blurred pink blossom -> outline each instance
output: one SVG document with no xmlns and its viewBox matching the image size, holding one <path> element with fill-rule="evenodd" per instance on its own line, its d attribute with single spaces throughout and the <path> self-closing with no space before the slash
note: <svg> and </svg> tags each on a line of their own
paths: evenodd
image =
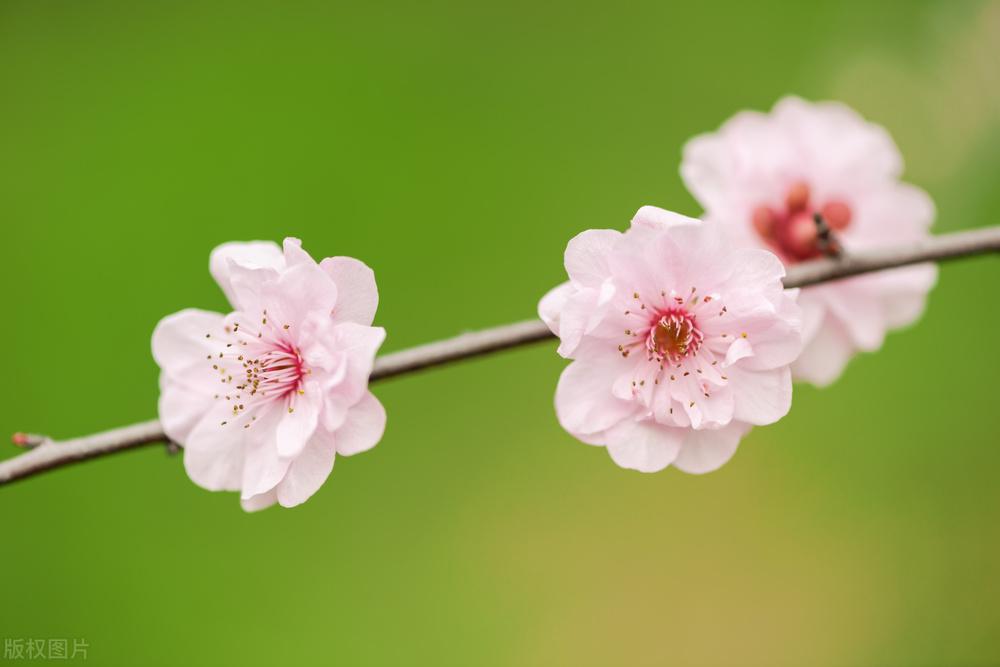
<svg viewBox="0 0 1000 667">
<path fill-rule="evenodd" d="M 208 490 L 240 490 L 243 508 L 251 512 L 278 503 L 287 507 L 300 504 L 316 492 L 330 474 L 336 454 L 349 455 L 370 449 L 381 439 L 385 423 L 385 410 L 367 388 L 375 354 L 384 339 L 384 329 L 370 326 L 379 301 L 373 272 L 363 262 L 347 257 L 326 258 L 318 265 L 302 248 L 298 239 L 288 238 L 283 250 L 271 242 L 230 243 L 218 247 L 211 255 L 210 270 L 236 311 L 226 315 L 188 308 L 159 322 L 152 336 L 153 355 L 161 368 L 159 414 L 167 436 L 184 446 L 184 465 L 192 481 Z"/>
<path fill-rule="evenodd" d="M 718 468 L 733 455 L 740 439 L 752 426 L 773 423 L 789 412 L 792 393 L 789 365 L 801 351 L 800 310 L 795 303 L 796 291 L 782 289 L 783 266 L 773 253 L 754 248 L 732 249 L 715 223 L 704 223 L 650 206 L 639 210 L 629 231 L 587 230 L 570 241 L 564 257 L 569 281 L 549 292 L 538 305 L 541 317 L 560 339 L 559 354 L 574 361 L 563 372 L 556 391 L 556 410 L 561 426 L 583 442 L 606 447 L 617 465 L 646 472 L 658 471 L 671 464 L 689 473 L 703 473 Z"/>
<path fill-rule="evenodd" d="M 812 214 L 821 213 L 845 251 L 903 243 L 925 237 L 935 214 L 933 203 L 923 190 L 899 181 L 903 166 L 901 155 L 888 133 L 842 104 L 831 102 L 813 104 L 792 96 L 778 102 L 770 114 L 743 111 L 729 120 L 716 132 L 695 137 L 685 145 L 681 174 L 690 190 L 705 209 L 705 218 L 724 225 L 739 244 L 769 248 L 788 264 L 821 256 L 821 248 Z M 834 381 L 857 350 L 878 350 L 887 330 L 904 326 L 921 317 L 928 291 L 936 281 L 936 267 L 929 264 L 875 273 L 803 289 L 799 302 L 803 310 L 805 350 L 792 367 L 794 376 L 822 386 Z"/>
</svg>

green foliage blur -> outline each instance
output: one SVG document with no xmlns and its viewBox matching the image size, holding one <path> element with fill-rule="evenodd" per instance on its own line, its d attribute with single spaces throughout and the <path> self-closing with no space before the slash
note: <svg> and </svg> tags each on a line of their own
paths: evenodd
<svg viewBox="0 0 1000 667">
<path fill-rule="evenodd" d="M 0 434 L 25 429 L 67 438 L 155 416 L 158 378 L 148 341 L 157 319 L 185 307 L 226 308 L 206 268 L 210 250 L 222 241 L 298 237 L 315 257 L 346 253 L 376 269 L 387 351 L 533 315 L 538 297 L 564 277 L 561 254 L 568 239 L 585 228 L 623 228 L 642 203 L 698 214 L 677 173 L 682 143 L 744 108 L 768 109 L 784 93 L 844 101 L 891 130 L 907 159 L 907 179 L 929 190 L 939 208 L 936 232 L 1000 223 L 1000 4 L 973 2 L 468 3 L 464 2 L 165 2 L 6 0 L 0 6 L 0 200 L 3 376 Z M 338 460 L 328 484 L 302 508 L 244 515 L 234 494 L 209 494 L 187 481 L 180 458 L 151 447 L 57 471 L 0 489 L 0 638 L 84 638 L 90 665 L 980 665 L 1000 663 L 1000 447 L 997 391 L 1000 263 L 983 257 L 945 266 L 921 323 L 889 337 L 881 353 L 856 358 L 841 381 L 822 391 L 799 385 L 790 416 L 747 437 L 731 464 L 705 477 L 627 472 L 560 430 L 551 402 L 562 361 L 548 343 L 375 386 L 390 415 L 385 439 L 370 453 Z"/>
</svg>

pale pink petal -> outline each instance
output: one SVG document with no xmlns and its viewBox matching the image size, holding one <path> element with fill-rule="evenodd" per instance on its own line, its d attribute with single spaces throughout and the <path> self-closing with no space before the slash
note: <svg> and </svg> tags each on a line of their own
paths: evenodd
<svg viewBox="0 0 1000 667">
<path fill-rule="evenodd" d="M 238 306 L 235 292 L 231 284 L 232 276 L 232 266 L 236 265 L 249 269 L 263 269 L 280 270 L 285 267 L 285 260 L 278 245 L 270 241 L 253 241 L 249 242 L 233 242 L 220 245 L 212 251 L 210 258 L 210 273 L 219 285 L 232 305 Z"/>
<path fill-rule="evenodd" d="M 333 432 L 339 429 L 345 422 L 352 404 L 352 398 L 335 391 L 328 391 L 324 397 L 324 401 L 321 413 L 321 425 L 328 431 Z"/>
<path fill-rule="evenodd" d="M 276 489 L 272 489 L 267 492 L 255 495 L 250 498 L 241 500 L 241 505 L 245 512 L 256 512 L 267 508 L 275 504 L 278 501 Z"/>
<path fill-rule="evenodd" d="M 610 273 L 607 258 L 614 246 L 622 236 L 620 232 L 612 230 L 588 230 L 579 234 L 570 241 L 566 248 L 564 257 L 566 269 L 571 281 L 582 287 L 598 287 Z"/>
<path fill-rule="evenodd" d="M 327 430 L 332 432 L 340 428 L 347 416 L 348 410 L 360 400 L 366 390 L 377 350 L 386 335 L 384 329 L 377 327 L 369 327 L 350 322 L 335 323 L 328 317 L 316 317 L 310 316 L 301 327 L 300 347 L 303 357 L 312 368 L 326 371 L 317 379 L 322 389 L 323 402 L 320 412 L 320 424 Z"/>
<path fill-rule="evenodd" d="M 229 289 L 231 293 L 230 302 L 236 310 L 251 313 L 256 317 L 266 308 L 264 291 L 266 287 L 271 286 L 276 282 L 281 274 L 273 268 L 253 268 L 237 264 L 230 260 L 229 265 Z"/>
<path fill-rule="evenodd" d="M 908 326 L 920 319 L 926 307 L 927 295 L 936 283 L 938 274 L 937 265 L 926 264 L 881 273 L 886 322 L 890 328 L 896 329 Z"/>
<path fill-rule="evenodd" d="M 574 434 L 575 438 L 582 443 L 594 446 L 605 446 L 606 442 L 604 432 L 598 432 L 596 433 L 578 433 Z"/>
<path fill-rule="evenodd" d="M 802 310 L 802 339 L 805 344 L 815 337 L 826 316 L 826 304 L 821 292 L 817 292 L 813 289 L 799 290 L 798 303 Z"/>
<path fill-rule="evenodd" d="M 727 384 L 727 387 L 711 388 L 707 393 L 703 391 L 703 387 L 698 388 L 701 392 L 696 399 L 696 406 L 701 414 L 701 422 L 704 427 L 713 427 L 717 425 L 724 425 L 730 423 L 734 417 L 735 409 L 735 396 Z"/>
<path fill-rule="evenodd" d="M 291 267 L 301 264 L 314 265 L 317 264 L 313 259 L 302 247 L 300 239 L 293 237 L 286 237 L 282 243 L 283 254 L 286 266 Z"/>
<path fill-rule="evenodd" d="M 753 370 L 766 370 L 788 365 L 799 356 L 803 347 L 802 328 L 802 309 L 793 302 L 794 290 L 789 290 L 775 307 L 762 307 L 745 315 L 738 320 L 740 332 L 737 342 L 744 341 L 749 344 L 749 349 L 729 348 L 735 359 L 740 359 L 742 367 Z M 746 340 L 742 337 L 744 333 L 748 334 Z M 732 361 L 727 357 L 726 365 Z"/>
<path fill-rule="evenodd" d="M 374 273 L 365 263 L 350 257 L 333 257 L 322 260 L 320 266 L 334 281 L 338 290 L 338 300 L 334 310 L 334 322 L 349 321 L 368 326 L 373 322 L 379 299 Z"/>
<path fill-rule="evenodd" d="M 174 442 L 182 443 L 187 440 L 192 430 L 213 406 L 214 401 L 210 395 L 195 391 L 185 385 L 172 381 L 165 381 L 161 375 L 161 391 L 158 403 L 158 411 L 160 422 L 167 436 Z"/>
<path fill-rule="evenodd" d="M 677 225 L 698 224 L 699 220 L 657 207 L 648 205 L 640 208 L 636 213 L 630 223 L 632 228 L 650 228 L 654 230 L 658 230 L 658 228 L 667 228 Z"/>
<path fill-rule="evenodd" d="M 754 355 L 753 348 L 749 341 L 742 337 L 737 337 L 728 347 L 725 358 L 721 365 L 725 368 L 732 366 L 741 360 Z"/>
<path fill-rule="evenodd" d="M 886 332 L 886 318 L 879 294 L 871 289 L 873 276 L 861 276 L 841 283 L 822 286 L 828 313 L 827 317 L 837 320 L 848 335 L 856 349 L 872 351 L 881 348 Z"/>
<path fill-rule="evenodd" d="M 698 429 L 704 427 L 704 414 L 698 399 L 698 395 L 692 383 L 684 382 L 680 381 L 671 385 L 674 389 L 674 394 L 681 393 L 681 397 L 675 396 L 676 405 L 680 406 L 680 410 L 674 410 L 675 414 L 680 413 L 686 416 L 687 424 L 694 429 Z"/>
<path fill-rule="evenodd" d="M 571 433 L 595 433 L 604 430 L 633 415 L 640 408 L 636 404 L 616 398 L 612 394 L 612 387 L 622 368 L 621 364 L 613 360 L 574 361 L 564 370 L 557 385 L 555 401 L 557 416 L 561 425 Z"/>
<path fill-rule="evenodd" d="M 211 411 L 207 412 L 183 441 L 184 449 L 183 457 L 185 469 L 190 479 L 203 488 L 214 491 L 222 490 L 235 491 L 241 488 L 245 456 L 245 432 L 239 424 L 229 422 L 229 407 L 218 402 Z"/>
<path fill-rule="evenodd" d="M 841 235 L 848 250 L 857 249 L 879 248 L 925 238 L 936 214 L 935 205 L 927 193 L 918 187 L 905 183 L 894 182 L 875 188 L 867 189 L 856 198 L 855 212 L 850 226 Z"/>
<path fill-rule="evenodd" d="M 217 313 L 193 309 L 187 309 L 163 318 L 157 325 L 152 336 L 152 351 L 154 359 L 164 373 L 176 380 L 183 380 L 190 388 L 208 388 L 215 378 L 205 371 L 205 362 L 208 355 L 217 352 L 216 342 L 211 339 L 210 335 L 222 333 L 224 317 Z"/>
<path fill-rule="evenodd" d="M 749 425 L 738 422 L 734 422 L 720 429 L 691 431 L 685 436 L 679 453 L 672 463 L 678 469 L 691 474 L 701 474 L 714 471 L 730 460 L 736 451 L 740 440 L 750 429 Z"/>
<path fill-rule="evenodd" d="M 622 368 L 612 384 L 611 393 L 618 398 L 628 400 L 634 400 L 644 406 L 649 406 L 653 403 L 654 381 L 657 375 L 658 369 L 655 365 L 649 364 L 638 358 L 632 358 L 619 364 Z"/>
<path fill-rule="evenodd" d="M 716 209 L 728 200 L 727 196 L 731 191 L 733 178 L 728 168 L 732 163 L 729 156 L 727 143 L 717 134 L 702 134 L 691 139 L 683 146 L 683 157 L 680 172 L 686 187 L 704 207 Z"/>
<path fill-rule="evenodd" d="M 687 296 L 690 289 L 695 288 L 700 295 L 713 292 L 723 283 L 735 265 L 730 244 L 715 223 L 693 221 L 693 224 L 676 224 L 666 228 L 655 241 L 648 241 L 637 236 L 634 242 L 643 244 L 648 256 L 647 261 L 660 288 L 669 285 L 678 292 Z"/>
<path fill-rule="evenodd" d="M 320 409 L 323 403 L 320 384 L 316 381 L 309 381 L 303 385 L 303 393 L 293 398 L 293 406 L 288 408 L 287 414 L 282 415 L 278 424 L 276 438 L 278 455 L 282 457 L 294 457 L 298 456 L 315 431 L 319 421 Z"/>
<path fill-rule="evenodd" d="M 791 371 L 787 366 L 772 370 L 754 371 L 746 370 L 737 365 L 728 369 L 729 387 L 733 393 L 734 401 L 733 419 L 755 425 L 764 425 L 774 423 L 786 415 L 791 407 L 792 393 Z"/>
<path fill-rule="evenodd" d="M 307 366 L 311 369 L 325 370 L 323 381 L 324 387 L 334 386 L 340 383 L 346 374 L 348 365 L 348 355 L 331 344 L 331 337 L 335 336 L 333 329 L 335 325 L 328 316 L 314 318 L 310 317 L 302 329 L 305 333 L 299 337 L 299 348 Z M 319 326 L 310 326 L 314 324 Z"/>
<path fill-rule="evenodd" d="M 338 298 L 338 290 L 332 279 L 316 265 L 311 263 L 299 263 L 282 272 L 278 279 L 264 284 L 261 288 L 262 301 L 266 304 L 267 314 L 276 324 L 293 326 L 302 322 L 312 313 L 332 313 Z"/>
<path fill-rule="evenodd" d="M 786 275 L 785 267 L 777 256 L 769 251 L 756 248 L 742 248 L 734 251 L 732 258 L 732 270 L 725 284 L 727 298 L 750 296 L 752 294 L 746 294 L 747 290 L 759 293 L 760 288 L 754 289 L 750 286 L 778 285 Z"/>
<path fill-rule="evenodd" d="M 601 289 L 589 288 L 579 289 L 572 293 L 564 304 L 559 316 L 559 330 L 560 344 L 557 350 L 560 355 L 567 358 L 571 358 L 582 339 L 591 329 L 599 324 L 614 292 L 614 286 L 608 282 L 601 285 Z"/>
<path fill-rule="evenodd" d="M 538 313 L 540 317 L 554 334 L 560 335 L 560 316 L 567 303 L 570 296 L 575 293 L 577 288 L 567 281 L 549 291 L 540 301 L 538 307 Z"/>
<path fill-rule="evenodd" d="M 791 366 L 793 375 L 797 379 L 804 380 L 820 387 L 828 386 L 839 377 L 854 353 L 854 348 L 848 335 L 837 321 L 827 317 L 820 326 L 812 339 L 808 341 L 801 355 Z"/>
<path fill-rule="evenodd" d="M 282 416 L 283 407 L 276 405 L 264 411 L 249 429 L 244 429 L 245 457 L 242 480 L 240 486 L 242 499 L 247 499 L 274 488 L 286 474 L 292 459 L 279 457 L 277 441 L 277 428 Z"/>
<path fill-rule="evenodd" d="M 289 467 L 286 474 L 276 488 L 278 502 L 284 507 L 293 507 L 306 501 L 322 486 L 332 471 L 336 457 L 335 449 L 336 437 L 320 428 L 314 434 L 301 453 Z"/>
<path fill-rule="evenodd" d="M 342 455 L 349 456 L 371 449 L 380 441 L 384 432 L 386 421 L 386 413 L 384 407 L 371 392 L 366 392 L 360 401 L 349 409 L 345 423 L 336 430 L 335 435 L 337 452 Z"/>
<path fill-rule="evenodd" d="M 803 160 L 816 167 L 821 173 L 845 175 L 858 182 L 869 183 L 884 179 L 897 179 L 902 171 L 902 158 L 892 138 L 883 127 L 868 122 L 852 109 L 839 102 L 826 102 L 810 103 L 791 95 L 779 101 L 772 111 L 773 122 L 790 134 Z"/>
<path fill-rule="evenodd" d="M 683 150 L 683 158 L 680 172 L 686 186 L 712 217 L 732 225 L 734 217 L 749 206 L 777 198 L 795 169 L 795 149 L 791 142 L 781 134 L 767 115 L 757 112 L 745 111 L 737 114 L 723 124 L 717 132 L 699 135 L 688 141 Z"/>
<path fill-rule="evenodd" d="M 379 327 L 368 327 L 349 322 L 337 324 L 326 323 L 328 328 L 322 330 L 325 345 L 329 345 L 343 361 L 342 365 L 336 368 L 335 372 L 326 376 L 324 386 L 324 401 L 321 413 L 320 423 L 329 431 L 334 432 L 342 426 L 348 415 L 349 410 L 362 399 L 367 390 L 368 383 L 377 350 L 385 336 L 385 330 Z M 315 355 L 315 346 L 308 354 Z"/>
<path fill-rule="evenodd" d="M 637 421 L 625 420 L 606 431 L 604 436 L 609 454 L 616 464 L 624 468 L 637 470 L 641 472 L 656 472 L 665 468 L 677 457 L 684 439 L 685 430 L 664 426 L 650 420 Z"/>
<path fill-rule="evenodd" d="M 347 355 L 347 367 L 344 379 L 337 387 L 337 392 L 345 397 L 351 406 L 362 398 L 367 388 L 376 353 L 385 338 L 385 329 L 378 327 L 370 327 L 348 322 L 336 324 L 333 330 L 336 337 L 336 347 Z"/>
</svg>

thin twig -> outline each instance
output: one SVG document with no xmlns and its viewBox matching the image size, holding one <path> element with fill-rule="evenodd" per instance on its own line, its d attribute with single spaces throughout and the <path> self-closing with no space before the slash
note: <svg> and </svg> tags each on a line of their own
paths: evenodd
<svg viewBox="0 0 1000 667">
<path fill-rule="evenodd" d="M 482 355 L 551 338 L 553 335 L 545 324 L 539 320 L 535 319 L 495 327 L 481 331 L 465 333 L 455 337 L 422 345 L 379 357 L 375 364 L 369 381 L 374 381 L 412 372 L 430 367 L 442 365 L 465 358 Z"/>
<path fill-rule="evenodd" d="M 58 442 L 47 438 L 24 453 L 18 456 L 0 463 L 0 485 L 57 467 L 131 448 L 163 441 L 165 436 L 158 420 L 151 420 L 124 427 L 114 429 L 91 435 Z M 27 447 L 33 443 L 22 443 Z"/>
<path fill-rule="evenodd" d="M 789 268 L 784 283 L 788 288 L 803 287 L 871 272 L 930 261 L 942 261 L 969 256 L 1000 252 L 1000 226 L 935 236 L 920 242 L 883 249 L 856 252 L 836 258 L 823 258 L 798 264 Z M 0 463 L 0 485 L 68 464 L 144 445 L 167 441 L 158 421 L 152 420 L 83 437 L 60 441 L 37 435 L 15 434 L 14 443 L 31 448 L 26 453 Z M 544 323 L 538 320 L 528 320 L 470 333 L 381 356 L 376 361 L 371 377 L 372 382 L 548 339 L 553 336 Z"/>
<path fill-rule="evenodd" d="M 930 261 L 944 261 L 963 257 L 1000 252 L 1000 226 L 983 228 L 934 236 L 921 241 L 879 249 L 872 249 L 864 251 L 853 251 L 838 259 L 824 258 L 798 264 L 789 268 L 784 283 L 787 287 L 804 287 L 818 283 L 836 280 L 860 274 Z"/>
</svg>

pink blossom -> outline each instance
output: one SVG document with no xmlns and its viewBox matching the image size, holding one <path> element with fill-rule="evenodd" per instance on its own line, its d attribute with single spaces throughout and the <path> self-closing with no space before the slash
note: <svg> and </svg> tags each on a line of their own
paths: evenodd
<svg viewBox="0 0 1000 667">
<path fill-rule="evenodd" d="M 705 217 L 726 226 L 738 243 L 773 250 L 787 265 L 822 255 L 813 213 L 821 213 L 846 252 L 925 238 L 934 216 L 934 204 L 922 190 L 899 181 L 903 165 L 901 155 L 887 132 L 842 104 L 829 102 L 812 104 L 793 96 L 778 101 L 771 113 L 741 112 L 726 122 L 717 132 L 696 137 L 685 146 L 681 173 L 689 189 L 707 211 Z M 927 293 L 936 281 L 936 267 L 929 264 L 866 275 L 804 289 L 798 302 L 802 306 L 805 350 L 792 367 L 794 376 L 822 386 L 834 381 L 857 350 L 871 351 L 880 348 L 887 330 L 910 324 L 922 315 Z"/>
<path fill-rule="evenodd" d="M 167 436 L 184 446 L 184 465 L 194 483 L 210 490 L 240 490 L 243 507 L 250 512 L 278 503 L 287 507 L 302 503 L 318 490 L 331 472 L 336 454 L 348 456 L 372 448 L 382 436 L 386 417 L 382 405 L 366 388 L 374 357 L 385 336 L 384 328 L 370 326 L 379 301 L 373 272 L 363 262 L 347 257 L 330 257 L 317 264 L 294 238 L 287 238 L 283 250 L 271 242 L 228 243 L 213 250 L 209 268 L 235 310 L 228 316 L 190 308 L 161 319 L 152 336 L 153 355 L 161 369 L 159 414 Z"/>
<path fill-rule="evenodd" d="M 539 304 L 539 314 L 560 339 L 559 354 L 574 361 L 563 372 L 556 391 L 556 412 L 562 427 L 587 444 L 606 446 L 617 465 L 646 472 L 658 471 L 671 464 L 686 472 L 701 473 L 716 469 L 732 456 L 740 439 L 752 426 L 774 423 L 789 411 L 792 393 L 789 365 L 801 350 L 800 315 L 794 292 L 782 289 L 783 265 L 772 253 L 754 248 L 732 249 L 714 223 L 704 223 L 650 206 L 639 210 L 629 231 L 587 230 L 570 241 L 564 257 L 569 281 L 549 292 Z"/>
</svg>

